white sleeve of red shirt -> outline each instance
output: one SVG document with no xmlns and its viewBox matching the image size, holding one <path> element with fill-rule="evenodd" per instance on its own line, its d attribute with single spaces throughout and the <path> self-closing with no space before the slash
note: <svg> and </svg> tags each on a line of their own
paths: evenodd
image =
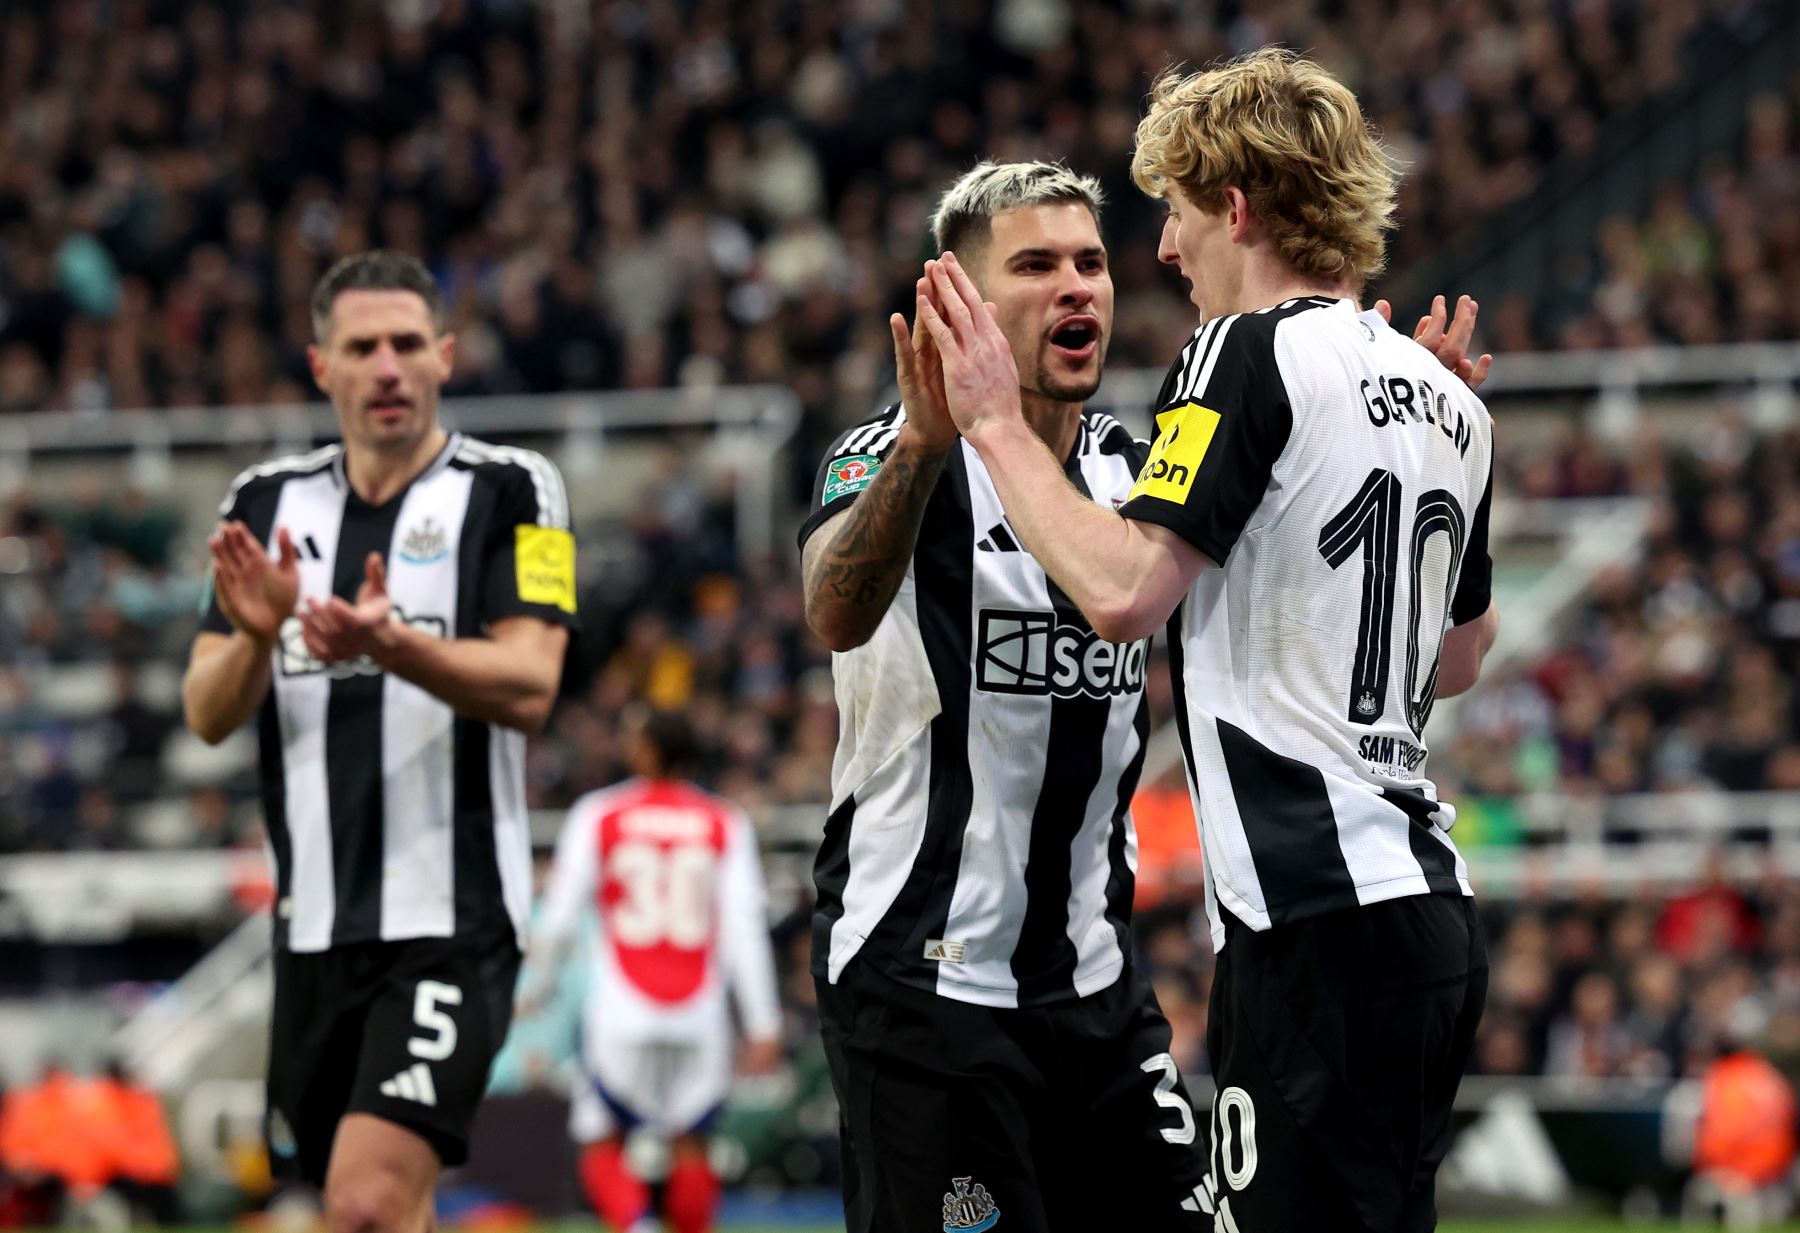
<svg viewBox="0 0 1800 1233">
<path fill-rule="evenodd" d="M 776 973 L 766 911 L 766 892 L 754 826 L 744 813 L 736 811 L 727 817 L 727 835 L 719 881 L 720 908 L 718 934 L 724 968 L 747 1038 L 766 1039 L 780 1036 L 781 1020 Z"/>
<path fill-rule="evenodd" d="M 600 793 L 589 793 L 576 801 L 570 809 L 558 838 L 550 879 L 545 891 L 543 904 L 534 926 L 535 946 L 549 950 L 567 945 L 577 937 L 584 912 L 594 901 L 598 876 L 598 827 L 601 811 L 597 806 Z"/>
</svg>

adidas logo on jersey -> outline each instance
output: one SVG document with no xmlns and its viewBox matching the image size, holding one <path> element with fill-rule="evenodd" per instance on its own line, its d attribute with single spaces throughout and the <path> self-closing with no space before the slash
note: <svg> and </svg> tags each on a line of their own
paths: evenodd
<svg viewBox="0 0 1800 1233">
<path fill-rule="evenodd" d="M 925 942 L 923 956 L 928 961 L 963 964 L 966 958 L 966 947 L 964 943 L 939 939 L 929 939 Z"/>
<path fill-rule="evenodd" d="M 423 1062 L 417 1062 L 381 1084 L 379 1089 L 382 1094 L 392 1098 L 410 1101 L 432 1107 L 437 1105 L 435 1087 L 429 1067 Z"/>
<path fill-rule="evenodd" d="M 1007 553 L 1024 551 L 1003 519 L 994 525 L 976 545 L 978 550 L 988 552 L 1002 552 Z"/>
</svg>

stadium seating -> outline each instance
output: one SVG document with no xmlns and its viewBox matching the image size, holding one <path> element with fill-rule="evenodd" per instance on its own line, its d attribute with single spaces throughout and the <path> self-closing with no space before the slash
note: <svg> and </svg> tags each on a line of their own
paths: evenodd
<svg viewBox="0 0 1800 1233">
<path fill-rule="evenodd" d="M 1465 233 L 1536 185 L 1552 161 L 1590 156 L 1605 124 L 1682 85 L 1687 52 L 1719 32 L 1753 31 L 1777 0 L 1592 5 L 1422 4 L 1139 6 L 1130 16 L 1098 0 L 1055 6 L 936 3 L 908 8 L 747 4 L 694 24 L 613 16 L 604 32 L 562 8 L 463 2 L 398 10 L 388 27 L 330 25 L 311 7 L 192 6 L 109 24 L 84 0 L 11 8 L 0 85 L 0 409 L 276 404 L 306 397 L 307 290 L 331 257 L 379 242 L 428 255 L 445 286 L 462 347 L 457 390 L 497 392 L 743 381 L 792 383 L 819 429 L 864 412 L 886 376 L 885 310 L 908 306 L 933 194 L 976 157 L 1060 157 L 1103 178 L 1112 199 L 1109 228 L 1123 306 L 1112 351 L 1116 363 L 1162 363 L 1188 328 L 1188 308 L 1151 259 L 1160 215 L 1125 176 L 1132 129 L 1146 81 L 1171 58 L 1193 62 L 1273 41 L 1307 49 L 1346 76 L 1408 170 L 1393 259 L 1401 268 Z M 1793 335 L 1790 286 L 1796 261 L 1794 99 L 1770 96 L 1755 102 L 1740 155 L 1669 191 L 1646 218 L 1609 221 L 1599 241 L 1606 262 L 1592 310 L 1517 305 L 1491 326 L 1502 344 Z"/>
</svg>

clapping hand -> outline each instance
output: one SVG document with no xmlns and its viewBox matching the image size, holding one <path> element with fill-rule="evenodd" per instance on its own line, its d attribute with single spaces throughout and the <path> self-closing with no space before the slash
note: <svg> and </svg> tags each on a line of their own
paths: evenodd
<svg viewBox="0 0 1800 1233">
<path fill-rule="evenodd" d="M 391 638 L 392 603 L 387 593 L 384 562 L 378 553 L 371 552 L 366 561 L 365 580 L 359 588 L 354 605 L 335 595 L 323 601 L 308 600 L 301 613 L 303 639 L 309 652 L 323 662 L 333 663 L 375 656 L 389 645 Z"/>
<path fill-rule="evenodd" d="M 1492 354 L 1484 354 L 1477 360 L 1469 360 L 1468 353 L 1479 309 L 1477 302 L 1467 295 L 1459 297 L 1454 318 L 1446 325 L 1446 301 L 1443 295 L 1434 296 L 1431 311 L 1419 319 L 1413 335 L 1414 341 L 1432 351 L 1445 368 L 1453 372 L 1473 390 L 1478 390 L 1489 374 L 1493 361 Z M 1392 320 L 1392 306 L 1384 299 L 1376 302 L 1375 309 L 1387 322 Z"/>
<path fill-rule="evenodd" d="M 264 643 L 274 643 L 285 620 L 292 614 L 299 596 L 298 552 L 286 528 L 276 532 L 278 557 L 271 559 L 266 549 L 240 520 L 223 523 L 209 539 L 214 594 L 224 615 L 234 628 Z"/>
<path fill-rule="evenodd" d="M 926 288 L 918 297 L 918 318 L 929 332 L 941 360 L 946 400 L 951 418 L 964 437 L 971 437 L 983 428 L 1000 422 L 1022 419 L 1017 365 L 1008 341 L 997 322 L 992 305 L 986 304 L 952 252 L 946 252 L 942 259 L 926 262 Z"/>
<path fill-rule="evenodd" d="M 957 428 L 950 416 L 944 388 L 944 376 L 940 355 L 929 333 L 916 317 L 910 329 L 903 315 L 897 313 L 890 316 L 890 327 L 894 340 L 897 380 L 906 416 L 903 432 L 911 433 L 926 451 L 936 454 L 947 450 L 957 439 Z M 922 299 L 929 285 L 922 277 L 916 286 Z"/>
</svg>

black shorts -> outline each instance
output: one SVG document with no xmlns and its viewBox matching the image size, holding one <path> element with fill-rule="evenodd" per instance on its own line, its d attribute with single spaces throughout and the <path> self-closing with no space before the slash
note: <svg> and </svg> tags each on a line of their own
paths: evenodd
<svg viewBox="0 0 1800 1233">
<path fill-rule="evenodd" d="M 446 1167 L 466 1161 L 468 1128 L 486 1087 L 491 1063 L 509 1029 L 520 954 L 512 937 L 427 939 L 343 945 L 318 953 L 275 952 L 275 987 L 267 1087 L 266 1133 L 275 1174 L 323 1185 L 338 1123 L 347 1112 L 368 1113 L 400 1125 L 426 1138 Z"/>
<path fill-rule="evenodd" d="M 1218 1087 L 1210 1116 L 1210 1187 L 1222 1208 L 1218 1229 L 1303 1229 L 1311 1233 L 1421 1233 L 1436 1226 L 1435 1177 L 1448 1145 L 1452 1104 L 1484 1005 L 1488 973 L 1484 937 L 1472 897 L 1426 894 L 1348 909 L 1256 933 L 1226 914 L 1227 942 L 1217 958 L 1207 1043 Z"/>
<path fill-rule="evenodd" d="M 818 981 L 823 1038 L 841 1113 L 848 1233 L 982 1230 L 997 1224 L 1008 1233 L 1203 1230 L 1210 1224 L 1201 1207 L 1206 1166 L 1192 1113 L 1170 1052 L 1170 1029 L 1145 978 L 1133 971 L 1100 993 L 1053 1007 L 997 1010 L 941 997 L 892 981 L 859 959 L 851 961 L 836 985 Z"/>
</svg>

